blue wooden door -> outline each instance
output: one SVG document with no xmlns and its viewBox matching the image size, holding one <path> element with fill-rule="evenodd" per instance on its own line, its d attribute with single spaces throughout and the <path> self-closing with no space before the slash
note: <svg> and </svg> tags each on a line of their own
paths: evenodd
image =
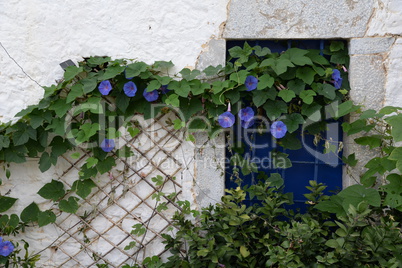
<svg viewBox="0 0 402 268">
<path fill-rule="evenodd" d="M 271 134 L 268 132 L 261 134 L 254 132 L 250 133 L 235 125 L 234 128 L 241 131 L 235 131 L 237 136 L 234 140 L 248 141 L 253 140 L 252 146 L 249 142 L 243 142 L 244 146 L 242 150 L 243 157 L 247 158 L 250 162 L 254 162 L 258 161 L 257 165 L 260 171 L 264 171 L 268 175 L 272 173 L 280 173 L 285 182 L 284 191 L 293 193 L 294 205 L 290 208 L 304 210 L 306 199 L 303 194 L 309 193 L 308 187 L 310 179 L 327 186 L 325 193 L 329 194 L 340 191 L 342 187 L 342 171 L 341 152 L 325 154 L 323 153 L 325 145 L 338 144 L 342 141 L 341 121 L 328 120 L 327 124 L 328 131 L 320 133 L 325 139 L 314 142 L 314 135 L 303 134 L 300 128 L 295 135 L 298 139 L 302 140 L 303 145 L 301 149 L 294 150 L 284 149 L 276 144 Z M 298 47 L 304 49 L 318 49 L 322 51 L 327 43 L 327 41 L 321 40 L 287 40 L 277 41 L 257 40 L 253 41 L 247 40 L 247 43 L 251 46 L 258 45 L 262 47 L 268 47 L 271 51 L 280 53 L 291 47 Z M 278 152 L 285 153 L 292 163 L 291 168 L 274 168 L 272 152 Z M 238 183 L 233 178 L 233 167 L 228 161 L 226 167 L 226 188 L 232 188 L 237 187 Z M 242 185 L 250 185 L 255 183 L 258 179 L 258 175 L 255 171 L 245 176 L 239 171 L 239 175 L 242 181 Z M 227 41 L 227 49 L 236 46 L 243 46 L 244 41 Z M 228 149 L 226 153 L 228 158 L 233 155 L 233 149 Z M 262 148 L 256 148 L 262 144 L 267 144 Z M 330 143 L 325 144 L 325 140 L 331 140 Z M 252 204 L 253 200 L 248 200 L 247 203 Z"/>
</svg>

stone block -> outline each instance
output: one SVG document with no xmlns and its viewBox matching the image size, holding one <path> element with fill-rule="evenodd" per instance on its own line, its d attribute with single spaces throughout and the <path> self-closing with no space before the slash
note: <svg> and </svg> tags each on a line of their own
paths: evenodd
<svg viewBox="0 0 402 268">
<path fill-rule="evenodd" d="M 340 38 L 363 37 L 365 33 L 367 24 L 372 13 L 374 1 L 338 0 L 329 1 L 309 0 L 305 1 L 285 0 L 263 0 L 259 1 L 251 0 L 232 0 L 230 6 L 228 19 L 224 33 L 224 38 L 233 39 L 259 39 L 268 38 L 272 39 L 291 38 Z"/>
<path fill-rule="evenodd" d="M 351 39 L 350 41 L 349 48 L 349 52 L 351 55 L 356 54 L 373 54 L 387 52 L 395 41 L 395 38 L 391 37 L 374 37 L 372 38 L 361 38 Z"/>
</svg>

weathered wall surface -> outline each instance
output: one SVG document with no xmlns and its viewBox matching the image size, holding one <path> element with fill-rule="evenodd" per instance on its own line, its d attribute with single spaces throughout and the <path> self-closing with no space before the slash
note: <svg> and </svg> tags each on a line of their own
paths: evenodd
<svg viewBox="0 0 402 268">
<path fill-rule="evenodd" d="M 84 57 L 97 55 L 133 59 L 150 63 L 159 60 L 172 60 L 178 70 L 186 67 L 193 68 L 224 64 L 225 43 L 221 38 L 228 0 L 185 1 L 148 1 L 130 0 L 72 1 L 56 0 L 51 2 L 36 0 L 26 2 L 12 0 L 0 2 L 0 42 L 7 51 L 0 47 L 0 122 L 6 122 L 12 119 L 17 112 L 29 105 L 37 103 L 43 95 L 43 89 L 27 75 L 41 85 L 49 86 L 64 75 L 59 63 L 69 59 L 78 62 Z M 132 225 L 140 221 L 149 222 L 154 231 L 148 232 L 144 241 L 137 241 L 137 247 L 146 244 L 150 246 L 139 254 L 138 262 L 146 255 L 159 254 L 163 248 L 157 233 L 166 227 L 167 222 L 159 214 L 155 216 L 150 208 L 156 204 L 151 198 L 152 188 L 152 177 L 164 173 L 177 176 L 175 190 L 181 191 L 181 199 L 193 201 L 194 205 L 206 206 L 211 202 L 218 202 L 223 192 L 222 170 L 216 170 L 216 163 L 211 159 L 223 159 L 222 150 L 211 150 L 209 146 L 201 145 L 199 151 L 190 143 L 182 141 L 172 156 L 177 163 L 170 158 L 159 165 L 149 165 L 150 158 L 157 163 L 165 159 L 169 146 L 163 143 L 145 150 L 148 159 L 133 159 L 132 169 L 142 170 L 126 179 L 121 176 L 117 166 L 115 174 L 98 178 L 94 181 L 99 186 L 79 213 L 85 210 L 92 211 L 91 228 L 87 229 L 84 222 L 74 216 L 61 215 L 57 225 L 50 225 L 43 228 L 28 228 L 25 238 L 30 244 L 30 252 L 37 252 L 49 246 L 42 254 L 41 267 L 95 267 L 93 254 L 98 254 L 118 267 L 129 255 L 133 255 L 136 247 L 129 251 L 122 250 L 134 238 L 129 235 Z M 21 197 L 9 213 L 18 213 L 31 202 L 35 200 L 42 210 L 57 209 L 38 195 L 37 191 L 46 183 L 55 178 L 68 185 L 78 177 L 76 170 L 63 173 L 70 164 L 66 159 L 61 159 L 57 167 L 41 174 L 37 167 L 38 159 L 30 159 L 25 165 L 12 165 L 12 180 L 6 180 L 4 174 L 0 174 L 4 182 L 0 189 L 1 194 L 8 192 L 14 197 Z M 88 236 L 90 243 L 82 244 L 84 233 Z M 198 142 L 203 143 L 204 137 L 199 137 Z M 160 138 L 167 134 L 158 132 Z M 88 250 L 83 250 L 83 246 L 88 246 Z M 181 167 L 178 173 L 176 164 Z M 169 208 L 169 213 L 175 211 Z"/>
<path fill-rule="evenodd" d="M 221 34 L 221 25 L 226 19 L 226 0 L 220 1 L 209 0 L 198 2 L 189 0 L 181 1 L 165 1 L 161 0 L 149 1 L 130 0 L 72 1 L 57 0 L 52 2 L 36 0 L 26 2 L 14 1 L 0 1 L 0 40 L 9 53 L 24 69 L 30 76 L 42 85 L 50 85 L 62 77 L 62 70 L 58 64 L 68 59 L 78 61 L 83 57 L 98 55 L 107 55 L 116 58 L 132 58 L 151 63 L 157 60 L 172 60 L 180 69 L 186 66 L 194 67 L 198 56 L 211 39 L 219 38 Z M 0 91 L 0 120 L 4 122 L 12 118 L 16 113 L 27 105 L 37 102 L 44 92 L 40 87 L 28 79 L 0 47 L 0 80 L 2 84 Z"/>
<path fill-rule="evenodd" d="M 224 38 L 233 39 L 323 39 L 328 38 L 349 40 L 349 49 L 350 59 L 349 78 L 351 86 L 350 96 L 356 103 L 363 104 L 368 109 L 379 109 L 385 105 L 402 106 L 402 0 L 369 0 L 365 1 L 349 0 L 318 1 L 306 0 L 257 0 L 231 0 Z M 353 141 L 350 137 L 345 139 L 345 155 L 355 152 L 359 160 L 368 160 L 373 157 L 359 146 L 354 145 Z M 354 179 L 345 174 L 343 186 L 355 183 Z"/>
</svg>

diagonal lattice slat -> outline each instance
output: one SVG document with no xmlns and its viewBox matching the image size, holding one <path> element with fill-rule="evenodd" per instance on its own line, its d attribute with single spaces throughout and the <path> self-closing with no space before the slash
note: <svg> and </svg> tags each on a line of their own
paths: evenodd
<svg viewBox="0 0 402 268">
<path fill-rule="evenodd" d="M 176 117 L 173 113 L 160 115 L 152 120 L 147 120 L 147 125 L 143 126 L 133 119 L 132 123 L 141 130 L 134 138 L 123 131 L 116 143 L 116 148 L 128 147 L 135 154 L 131 157 L 125 158 L 116 156 L 116 166 L 110 173 L 101 175 L 94 179 L 96 186 L 88 197 L 82 201 L 79 211 L 75 214 L 62 213 L 58 218 L 56 224 L 59 236 L 51 246 L 52 253 L 50 263 L 55 267 L 94 267 L 98 264 L 107 264 L 111 267 L 120 267 L 126 263 L 130 264 L 141 263 L 145 257 L 155 255 L 162 256 L 167 253 L 162 242 L 161 234 L 167 231 L 171 223 L 170 218 L 179 207 L 175 202 L 162 195 L 159 202 L 152 196 L 162 190 L 165 194 L 178 193 L 176 198 L 180 199 L 182 191 L 182 173 L 185 168 L 182 163 L 182 159 L 177 159 L 184 142 L 183 133 L 166 124 L 167 119 L 171 121 Z M 73 159 L 66 154 L 61 157 L 57 166 L 59 178 L 67 187 L 71 187 L 73 182 L 77 179 L 80 168 L 91 155 L 84 149 L 80 149 L 82 156 L 78 159 Z M 146 230 L 144 235 L 138 236 L 131 233 L 132 225 L 141 224 Z M 163 184 L 158 186 L 151 179 L 159 174 L 164 178 Z M 166 210 L 160 210 L 156 209 L 161 202 L 166 202 Z M 137 244 L 129 250 L 123 249 L 133 241 Z"/>
</svg>

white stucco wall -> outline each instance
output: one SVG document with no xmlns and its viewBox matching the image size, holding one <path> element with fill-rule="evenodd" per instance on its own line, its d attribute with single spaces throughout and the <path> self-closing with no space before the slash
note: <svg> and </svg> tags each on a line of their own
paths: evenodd
<svg viewBox="0 0 402 268">
<path fill-rule="evenodd" d="M 156 60 L 172 60 L 179 69 L 186 67 L 195 67 L 203 58 L 212 63 L 218 55 L 224 53 L 224 42 L 222 38 L 236 38 L 240 39 L 253 38 L 345 38 L 351 40 L 351 53 L 352 67 L 350 72 L 352 88 L 356 85 L 356 98 L 367 95 L 376 96 L 368 106 L 378 107 L 384 105 L 402 106 L 402 0 L 369 0 L 365 1 L 345 0 L 335 0 L 324 4 L 319 0 L 211 0 L 197 1 L 189 0 L 173 1 L 155 0 L 151 1 L 123 0 L 80 1 L 76 0 L 30 1 L 9 0 L 0 2 L 0 41 L 8 52 L 29 75 L 41 85 L 50 85 L 62 77 L 63 70 L 58 65 L 69 58 L 76 62 L 87 56 L 100 55 L 108 55 L 114 58 L 133 58 L 150 63 Z M 17 112 L 28 105 L 38 102 L 43 93 L 42 88 L 28 78 L 0 46 L 0 122 L 10 121 Z M 34 166 L 31 161 L 21 170 L 22 174 L 30 174 L 32 178 L 28 183 L 34 188 L 42 184 L 37 178 L 43 175 L 28 171 Z M 332 23 L 325 23 L 316 16 L 317 12 L 324 15 Z M 32 240 L 40 240 L 40 233 L 31 235 Z M 44 244 L 50 241 L 51 233 L 47 233 Z M 204 190 L 208 190 L 209 184 L 199 187 Z M 51 177 L 41 177 L 47 182 Z M 201 67 L 209 65 L 202 61 Z M 375 83 L 365 82 L 374 79 Z M 6 192 L 0 187 L 0 193 Z"/>
<path fill-rule="evenodd" d="M 12 1 L 0 1 L 0 40 L 9 53 L 24 69 L 30 76 L 42 85 L 50 85 L 62 76 L 62 70 L 58 64 L 68 59 L 78 61 L 83 57 L 98 55 L 106 55 L 116 58 L 132 58 L 151 63 L 157 60 L 172 60 L 180 69 L 186 66 L 194 67 L 198 56 L 210 39 L 221 36 L 222 24 L 226 19 L 226 10 L 227 0 L 216 1 L 212 0 L 200 1 L 185 0 L 181 1 L 166 1 L 162 0 L 144 1 L 135 0 L 67 1 L 62 0 L 48 1 L 35 0 L 29 1 Z M 33 82 L 29 80 L 0 47 L 0 80 L 2 84 L 0 91 L 0 120 L 4 122 L 12 118 L 16 113 L 27 105 L 36 103 L 43 94 L 42 89 Z"/>
<path fill-rule="evenodd" d="M 14 115 L 27 106 L 38 102 L 43 95 L 43 89 L 24 74 L 24 71 L 41 85 L 49 86 L 63 76 L 63 71 L 58 64 L 68 59 L 78 62 L 84 57 L 99 55 L 107 55 L 113 58 L 127 58 L 152 63 L 158 60 L 172 60 L 178 70 L 186 67 L 195 68 L 199 59 L 205 64 L 223 64 L 224 54 L 217 58 L 206 58 L 211 53 L 208 47 L 209 41 L 220 39 L 226 17 L 227 0 L 221 1 L 210 0 L 202 1 L 183 0 L 179 1 L 166 1 L 162 0 L 148 1 L 131 0 L 71 1 L 60 0 L 50 1 L 0 1 L 0 41 L 7 51 L 0 47 L 0 122 L 6 122 L 13 119 Z M 6 180 L 4 174 L 0 174 L 5 183 L 0 188 L 0 193 L 4 194 L 10 190 L 10 196 L 19 197 L 25 196 L 8 212 L 19 214 L 23 208 L 33 201 L 37 202 L 42 210 L 49 209 L 51 204 L 36 194 L 44 184 L 59 176 L 63 168 L 63 163 L 43 174 L 37 168 L 37 160 L 31 159 L 24 165 L 11 165 L 12 175 L 11 180 Z M 223 193 L 223 182 L 216 182 L 214 189 L 209 189 L 204 182 L 194 182 L 194 177 L 197 173 L 197 164 L 206 156 L 197 156 L 194 147 L 185 142 L 182 147 L 175 153 L 175 157 L 181 161 L 183 170 L 179 174 L 177 180 L 182 186 L 182 199 L 193 201 L 196 205 L 196 194 L 202 195 L 200 204 L 206 205 L 210 202 L 217 202 Z M 48 246 L 63 232 L 57 227 L 50 225 L 43 228 L 28 228 L 26 234 L 19 237 L 27 240 L 31 244 L 30 251 L 37 252 Z M 66 254 L 53 248 L 43 251 L 39 267 L 57 267 L 66 260 Z M 66 263 L 61 267 L 89 267 L 92 259 L 81 255 L 75 257 L 82 262 L 80 266 L 74 261 Z M 90 246 L 99 253 L 107 252 L 111 246 L 97 239 Z M 117 251 L 106 258 L 117 266 L 127 257 Z M 203 175 L 214 178 L 214 171 L 221 177 L 221 172 L 210 166 L 206 168 L 201 163 Z M 143 220 L 150 216 L 151 211 L 139 207 L 134 214 Z M 81 247 L 71 239 L 70 248 L 63 246 L 67 253 L 73 254 Z M 96 219 L 98 231 L 110 225 L 105 218 Z M 139 201 L 125 196 L 122 200 L 127 208 Z M 157 249 L 150 247 L 146 250 L 146 255 L 156 254 L 164 247 L 159 244 Z M 117 208 L 110 216 L 117 219 L 126 213 Z M 134 223 L 125 221 L 120 223 L 129 232 Z M 122 233 L 118 230 L 112 230 L 109 236 L 112 240 Z M 145 194 L 149 187 L 137 187 L 133 191 Z M 76 219 L 66 223 L 65 227 L 74 226 Z M 149 180 L 159 172 L 153 172 L 145 178 Z M 161 225 L 162 221 L 154 220 L 150 225 Z M 95 181 L 100 183 L 108 177 L 103 176 Z M 131 239 L 127 239 L 120 247 L 127 245 Z M 78 174 L 72 173 L 72 179 L 76 179 Z M 10 56 L 23 68 L 23 72 Z M 139 262 L 145 256 L 140 253 Z M 209 174 L 208 168 L 212 170 Z"/>
</svg>

